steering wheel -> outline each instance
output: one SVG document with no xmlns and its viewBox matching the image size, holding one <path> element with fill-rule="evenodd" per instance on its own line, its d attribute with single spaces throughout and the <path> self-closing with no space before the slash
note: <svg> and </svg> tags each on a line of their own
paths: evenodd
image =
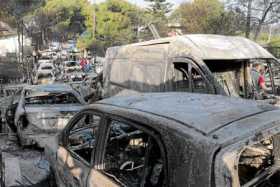
<svg viewBox="0 0 280 187">
<path fill-rule="evenodd" d="M 144 164 L 137 166 L 135 166 L 135 162 L 133 161 L 128 161 L 124 162 L 120 167 L 120 170 L 129 171 L 133 171 L 140 168 L 144 167 Z"/>
</svg>

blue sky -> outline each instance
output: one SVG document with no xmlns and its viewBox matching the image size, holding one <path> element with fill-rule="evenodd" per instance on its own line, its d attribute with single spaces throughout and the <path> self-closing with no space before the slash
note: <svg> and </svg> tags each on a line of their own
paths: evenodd
<svg viewBox="0 0 280 187">
<path fill-rule="evenodd" d="M 127 0 L 130 2 L 134 4 L 136 4 L 144 7 L 147 6 L 148 3 L 143 0 Z M 185 2 L 188 0 L 168 0 L 168 2 L 169 2 L 175 5 L 175 6 L 183 2 Z M 97 1 L 97 3 L 105 1 L 106 0 L 95 0 L 96 3 Z"/>
</svg>

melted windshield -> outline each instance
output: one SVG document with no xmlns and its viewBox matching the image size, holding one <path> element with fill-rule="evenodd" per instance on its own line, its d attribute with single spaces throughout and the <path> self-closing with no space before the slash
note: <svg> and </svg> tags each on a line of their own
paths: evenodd
<svg viewBox="0 0 280 187">
<path fill-rule="evenodd" d="M 45 66 L 40 69 L 44 70 L 52 70 L 54 68 L 51 66 Z"/>
<path fill-rule="evenodd" d="M 36 93 L 32 94 L 32 93 L 25 98 L 25 104 L 28 105 L 42 105 L 46 104 L 50 105 L 55 104 L 75 104 L 80 103 L 78 99 L 71 93 L 57 93 L 39 92 L 41 93 Z"/>
<path fill-rule="evenodd" d="M 275 92 L 273 86 L 279 84 L 279 75 L 273 71 L 278 70 L 280 66 L 276 63 L 270 62 L 270 60 L 256 59 L 252 59 L 250 60 L 206 60 L 205 62 L 207 66 L 213 74 L 215 79 L 227 95 L 240 97 L 260 99 L 266 99 Z M 256 64 L 259 64 L 258 77 L 254 76 L 255 72 L 254 74 Z M 263 77 L 264 86 L 262 85 L 261 89 L 259 89 L 260 85 L 260 77 Z M 278 69 L 275 67 L 277 65 Z"/>
</svg>

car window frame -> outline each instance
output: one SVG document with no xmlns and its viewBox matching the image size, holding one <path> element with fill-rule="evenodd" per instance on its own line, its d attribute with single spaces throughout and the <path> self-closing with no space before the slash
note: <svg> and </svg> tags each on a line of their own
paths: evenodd
<svg viewBox="0 0 280 187">
<path fill-rule="evenodd" d="M 215 85 L 208 79 L 203 70 L 193 58 L 189 57 L 174 57 L 170 59 L 170 61 L 173 67 L 172 72 L 172 77 L 175 73 L 173 72 L 175 71 L 174 67 L 175 63 L 186 63 L 188 66 L 189 82 L 190 80 L 189 91 L 191 93 L 200 93 L 198 92 L 194 92 L 193 89 L 193 82 L 192 78 L 191 73 L 192 68 L 194 68 L 203 78 L 206 84 L 207 89 L 207 93 L 210 94 L 215 94 Z M 173 85 L 175 83 L 172 83 L 172 87 Z M 210 73 L 212 73 L 211 70 Z"/>
<path fill-rule="evenodd" d="M 191 74 L 192 69 L 195 69 L 203 78 L 206 84 L 206 86 L 207 92 L 204 93 L 209 94 L 211 94 L 212 93 L 211 88 L 212 87 L 211 83 L 207 78 L 203 72 L 199 67 L 199 66 L 194 63 L 190 63 L 189 66 L 190 64 L 189 69 L 189 73 Z M 191 88 L 190 88 L 192 93 L 202 93 L 200 92 L 195 92 L 193 77 L 191 75 L 190 77 L 191 84 Z"/>
<path fill-rule="evenodd" d="M 107 174 L 104 170 L 104 163 L 106 151 L 108 137 L 110 132 L 110 129 L 111 121 L 116 121 L 127 124 L 128 125 L 137 128 L 137 129 L 142 131 L 152 137 L 158 145 L 160 149 L 164 164 L 164 179 L 163 184 L 167 186 L 170 184 L 169 177 L 168 179 L 169 174 L 168 169 L 168 161 L 167 150 L 163 140 L 161 136 L 160 132 L 151 127 L 139 122 L 135 121 L 131 119 L 116 115 L 112 114 L 108 115 L 109 114 L 105 114 L 103 120 L 103 124 L 99 134 L 98 148 L 99 152 L 95 152 L 95 161 L 94 165 L 96 170 L 107 177 L 115 183 L 119 185 L 122 185 L 118 182 L 120 181 L 115 180 Z"/>
<path fill-rule="evenodd" d="M 185 58 L 182 62 L 182 59 L 177 59 L 172 62 L 173 67 L 172 76 L 176 78 L 175 71 L 176 68 L 175 67 L 176 64 L 186 64 L 187 68 L 187 71 L 185 72 L 184 70 L 184 74 L 185 73 L 187 73 L 188 77 L 188 91 L 185 92 L 190 92 L 191 94 L 192 90 L 192 82 L 190 74 L 191 63 L 190 60 L 186 60 Z M 172 87 L 174 87 L 177 81 L 176 79 L 174 82 L 174 78 L 172 82 Z M 176 70 L 179 71 L 179 70 L 180 69 Z M 177 91 L 176 89 L 175 91 Z"/>
<path fill-rule="evenodd" d="M 101 133 L 100 129 L 103 125 L 104 121 L 104 116 L 102 113 L 95 110 L 89 109 L 85 110 L 84 110 L 76 114 L 69 122 L 65 128 L 62 133 L 62 143 L 61 141 L 63 148 L 64 148 L 70 153 L 74 160 L 75 159 L 76 159 L 88 167 L 92 168 L 94 167 L 95 157 L 96 154 L 95 153 L 98 148 L 98 145 L 99 137 Z M 69 137 L 71 129 L 75 126 L 75 124 L 86 114 L 88 114 L 100 116 L 100 123 L 97 132 L 96 140 L 95 145 L 95 149 L 92 151 L 91 156 L 91 160 L 89 164 L 85 159 L 84 159 L 76 153 L 69 149 L 68 145 L 69 143 Z M 75 132 L 78 132 L 76 129 Z"/>
</svg>

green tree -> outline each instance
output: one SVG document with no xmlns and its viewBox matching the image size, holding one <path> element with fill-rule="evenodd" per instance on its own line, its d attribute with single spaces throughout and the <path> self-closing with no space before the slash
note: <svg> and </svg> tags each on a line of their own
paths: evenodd
<svg viewBox="0 0 280 187">
<path fill-rule="evenodd" d="M 172 8 L 172 4 L 168 2 L 165 0 L 145 0 L 145 1 L 150 3 L 150 5 L 148 9 L 150 13 L 151 12 L 154 15 L 162 16 L 166 16 L 167 13 L 171 12 Z"/>
<path fill-rule="evenodd" d="M 89 10 L 91 6 L 87 0 L 48 0 L 44 6 L 36 10 L 34 14 L 35 19 L 43 35 L 59 40 L 64 41 L 70 38 L 72 39 L 75 38 L 86 30 L 86 21 L 88 18 Z"/>
<path fill-rule="evenodd" d="M 231 35 L 241 33 L 244 27 L 245 23 L 245 17 L 240 11 L 232 9 L 232 10 L 228 9 L 226 10 L 223 3 L 218 0 L 194 0 L 194 1 L 181 4 L 173 14 L 172 16 L 180 17 L 180 21 L 182 26 L 183 26 L 186 33 L 195 33 L 216 34 Z"/>
<path fill-rule="evenodd" d="M 6 22 L 12 26 L 15 27 L 17 27 L 18 31 L 22 26 L 22 22 L 25 16 L 29 14 L 39 7 L 41 6 L 44 1 L 45 0 L 0 0 L 1 9 L 0 10 L 0 20 Z"/>
<path fill-rule="evenodd" d="M 223 8 L 223 4 L 218 0 L 194 0 L 194 1 L 181 4 L 178 10 L 180 15 L 181 15 L 182 19 L 181 21 L 183 26 L 185 27 L 187 32 L 190 33 L 209 33 L 209 29 L 210 23 L 219 18 L 219 16 L 223 13 L 224 9 Z"/>
<path fill-rule="evenodd" d="M 150 3 L 149 8 L 148 6 L 147 11 L 149 15 L 147 21 L 147 22 L 152 23 L 153 23 L 158 31 L 159 35 L 162 37 L 167 36 L 168 30 L 167 23 L 168 21 L 167 14 L 171 12 L 172 8 L 173 5 L 165 0 L 145 0 L 145 1 Z"/>
<path fill-rule="evenodd" d="M 17 27 L 16 26 L 16 21 L 15 17 L 9 14 L 5 9 L 1 9 L 0 12 L 0 20 L 7 23 L 11 26 Z"/>
<path fill-rule="evenodd" d="M 96 18 L 96 29 L 95 38 L 93 38 L 93 19 L 92 12 L 86 21 L 87 28 L 86 32 L 82 34 L 78 41 L 79 48 L 93 48 L 98 51 L 99 54 L 104 54 L 107 48 L 111 46 L 121 45 L 130 43 L 136 40 L 137 32 L 137 27 L 142 24 L 142 19 L 138 16 L 142 11 L 137 7 L 131 4 L 124 0 L 107 0 L 106 2 L 96 5 L 95 4 Z"/>
<path fill-rule="evenodd" d="M 244 33 L 246 22 L 246 16 L 237 10 L 226 10 L 221 13 L 220 16 L 216 17 L 216 19 L 211 19 L 208 26 L 208 33 L 214 34 L 231 35 L 243 35 Z"/>
</svg>

